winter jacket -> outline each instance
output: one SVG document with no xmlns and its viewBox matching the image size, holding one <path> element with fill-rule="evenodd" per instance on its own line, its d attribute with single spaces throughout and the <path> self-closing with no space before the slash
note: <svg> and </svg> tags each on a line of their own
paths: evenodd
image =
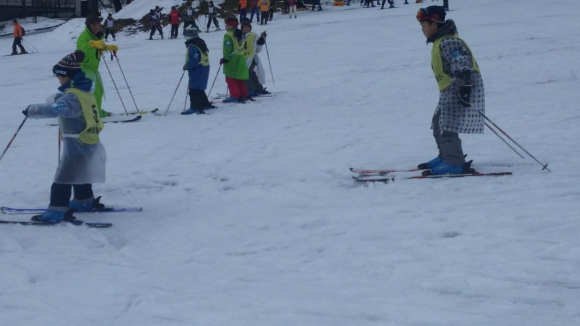
<svg viewBox="0 0 580 326">
<path fill-rule="evenodd" d="M 208 49 L 206 44 L 200 37 L 196 37 L 184 43 L 187 47 L 186 58 L 184 69 L 188 70 L 189 82 L 188 86 L 190 89 L 205 90 L 207 87 L 210 69 L 208 54 Z"/>
<path fill-rule="evenodd" d="M 108 28 L 113 28 L 114 22 L 115 21 L 111 18 L 107 18 L 105 21 L 105 27 Z"/>
<path fill-rule="evenodd" d="M 181 15 L 178 11 L 177 9 L 172 9 L 170 12 L 169 16 L 171 21 L 171 24 L 179 24 L 180 22 L 179 20 Z"/>
<path fill-rule="evenodd" d="M 296 6 L 296 2 L 297 4 L 296 0 L 289 0 L 288 2 L 288 6 Z"/>
<path fill-rule="evenodd" d="M 256 64 L 254 69 L 259 80 L 260 84 L 264 84 L 266 79 L 265 76 L 265 71 L 260 58 L 258 55 L 262 50 L 265 43 L 265 41 L 262 37 L 258 37 L 256 33 L 250 32 L 243 37 L 245 37 L 244 48 L 244 55 L 246 59 L 246 64 L 249 69 L 254 61 Z"/>
<path fill-rule="evenodd" d="M 14 32 L 13 30 L 14 37 L 22 38 L 23 34 L 22 28 L 21 28 L 20 24 L 16 22 L 15 24 L 14 22 Z"/>
<path fill-rule="evenodd" d="M 270 3 L 270 1 L 274 1 L 272 0 L 259 0 L 258 3 L 259 8 L 260 6 L 260 11 L 265 12 L 269 11 Z"/>
<path fill-rule="evenodd" d="M 252 0 L 252 8 L 256 8 L 257 10 L 258 6 L 258 2 L 260 1 L 256 0 Z"/>
<path fill-rule="evenodd" d="M 240 10 L 241 9 L 247 8 L 247 0 L 240 0 L 239 3 Z"/>
<path fill-rule="evenodd" d="M 105 182 L 106 151 L 99 140 L 98 135 L 104 126 L 95 109 L 95 100 L 91 93 L 92 81 L 84 76 L 84 72 L 79 72 L 68 82 L 58 88 L 61 93 L 55 94 L 44 103 L 31 105 L 28 109 L 28 116 L 35 119 L 48 118 L 57 118 L 62 135 L 63 151 L 54 179 L 54 183 L 65 184 L 87 184 Z M 85 142 L 79 137 L 84 134 L 90 134 L 91 141 Z"/>
<path fill-rule="evenodd" d="M 484 133 L 484 119 L 477 110 L 485 115 L 485 104 L 484 87 L 482 78 L 472 53 L 466 43 L 457 36 L 457 29 L 453 20 L 447 20 L 445 24 L 439 28 L 435 35 L 428 39 L 427 43 L 435 43 L 432 52 L 432 65 L 440 90 L 439 102 L 434 114 L 441 112 L 439 123 L 441 130 L 458 133 Z M 462 85 L 472 85 L 470 100 L 471 107 L 464 107 L 457 96 Z"/>
<path fill-rule="evenodd" d="M 242 80 L 246 80 L 249 79 L 248 68 L 244 54 L 244 42 L 237 39 L 235 33 L 241 34 L 241 31 L 235 29 L 231 29 L 224 34 L 223 47 L 223 53 L 224 65 L 223 72 L 226 77 Z"/>
</svg>

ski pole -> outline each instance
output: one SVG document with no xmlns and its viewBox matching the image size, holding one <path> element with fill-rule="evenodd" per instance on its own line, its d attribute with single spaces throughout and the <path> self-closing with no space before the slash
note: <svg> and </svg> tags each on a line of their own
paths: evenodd
<svg viewBox="0 0 580 326">
<path fill-rule="evenodd" d="M 271 73 L 272 79 L 273 84 L 275 85 L 273 73 L 271 65 L 271 63 L 269 55 L 268 46 L 267 48 L 267 43 L 265 42 L 266 51 L 268 59 L 270 69 Z"/>
<path fill-rule="evenodd" d="M 188 95 L 188 93 L 189 89 L 186 89 L 186 95 L 184 104 L 184 108 L 182 112 L 185 112 L 186 110 Z"/>
<path fill-rule="evenodd" d="M 27 45 L 37 52 L 41 52 L 33 46 L 27 41 L 23 38 L 22 39 L 23 41 L 27 43 Z"/>
<path fill-rule="evenodd" d="M 24 124 L 28 117 L 25 117 L 24 119 L 13 136 L 4 150 L 2 154 L 1 156 L 0 154 L 0 160 L 1 160 L 7 151 L 13 141 L 17 135 Z"/>
<path fill-rule="evenodd" d="M 208 98 L 211 94 L 211 92 L 214 86 L 216 80 L 218 76 L 221 69 L 221 65 L 220 65 L 217 72 L 213 82 L 210 89 L 208 93 Z"/>
<path fill-rule="evenodd" d="M 547 168 L 548 164 L 544 164 L 540 162 L 531 154 L 518 143 L 513 139 L 505 132 L 478 109 L 475 110 L 488 121 L 496 128 L 502 133 L 510 140 L 522 150 L 539 164 L 544 168 L 541 170 L 546 170 L 551 173 L 551 170 Z"/>
<path fill-rule="evenodd" d="M 135 105 L 138 114 L 139 113 L 140 113 L 136 102 L 133 95 L 126 78 L 124 73 L 120 64 L 120 62 L 116 54 L 116 51 L 113 51 L 113 54 L 119 66 L 121 72 L 126 83 L 128 89 Z"/>
<path fill-rule="evenodd" d="M 101 56 L 102 58 L 103 56 L 103 60 L 108 71 L 115 88 L 117 92 L 123 107 L 127 115 L 129 115 L 123 101 L 120 93 L 117 87 L 113 77 L 106 61 L 102 54 L 102 50 L 100 50 Z"/>
<path fill-rule="evenodd" d="M 489 129 L 509 147 L 518 155 L 523 159 L 524 159 L 524 156 L 523 156 L 515 149 L 500 135 L 489 125 L 486 123 L 485 122 L 485 126 L 489 127 L 487 128 Z"/>
<path fill-rule="evenodd" d="M 165 115 L 167 115 L 168 111 L 178 89 L 185 73 L 185 70 L 184 70 L 177 86 L 172 97 L 168 106 L 166 110 Z"/>
<path fill-rule="evenodd" d="M 61 131 L 59 127 L 58 132 L 58 161 L 60 164 L 61 152 Z"/>
</svg>

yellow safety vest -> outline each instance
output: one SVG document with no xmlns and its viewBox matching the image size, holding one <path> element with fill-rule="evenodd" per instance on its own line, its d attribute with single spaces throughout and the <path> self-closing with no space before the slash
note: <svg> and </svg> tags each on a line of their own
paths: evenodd
<svg viewBox="0 0 580 326">
<path fill-rule="evenodd" d="M 91 93 L 85 92 L 75 88 L 69 88 L 64 92 L 74 94 L 79 99 L 86 124 L 85 129 L 78 135 L 78 139 L 85 144 L 95 144 L 99 142 L 99 133 L 104 129 L 104 124 L 99 116 L 96 101 L 94 95 Z"/>
<path fill-rule="evenodd" d="M 245 58 L 248 58 L 254 56 L 255 52 L 254 46 L 255 42 L 254 42 L 256 35 L 255 33 L 250 33 L 245 39 L 244 50 L 244 54 Z"/>
<path fill-rule="evenodd" d="M 196 47 L 199 51 L 201 53 L 200 64 L 203 66 L 209 66 L 209 60 L 207 52 L 205 53 L 201 51 L 202 50 L 198 47 L 192 44 L 190 44 L 187 49 L 186 56 L 186 65 L 189 60 L 189 47 L 192 46 Z"/>
<path fill-rule="evenodd" d="M 432 56 L 432 69 L 435 75 L 438 85 L 440 91 L 444 90 L 450 85 L 452 81 L 451 77 L 444 72 L 443 67 L 443 61 L 440 52 L 440 44 L 443 38 L 442 36 L 433 43 Z M 480 72 L 479 68 L 475 59 L 472 52 L 467 44 L 460 38 L 456 35 L 449 35 L 444 37 L 449 37 L 458 39 L 462 41 L 469 51 L 471 55 L 472 59 L 472 63 L 474 68 L 477 72 Z"/>
</svg>

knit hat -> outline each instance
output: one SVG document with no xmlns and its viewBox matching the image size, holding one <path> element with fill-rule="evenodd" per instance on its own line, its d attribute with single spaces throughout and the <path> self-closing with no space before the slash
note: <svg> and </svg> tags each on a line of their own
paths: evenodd
<svg viewBox="0 0 580 326">
<path fill-rule="evenodd" d="M 86 17 L 85 24 L 87 26 L 91 25 L 92 24 L 99 23 L 104 19 L 99 15 L 101 14 L 96 15 L 98 14 L 91 13 Z"/>
<path fill-rule="evenodd" d="M 233 17 L 229 17 L 225 19 L 225 24 L 232 26 L 233 28 L 237 28 L 238 26 L 238 22 L 237 18 Z"/>
<path fill-rule="evenodd" d="M 58 76 L 69 77 L 71 78 L 81 71 L 80 63 L 84 61 L 85 56 L 84 52 L 80 50 L 77 50 L 73 53 L 69 54 L 59 61 L 53 68 L 53 73 Z"/>
<path fill-rule="evenodd" d="M 244 26 L 248 26 L 252 27 L 251 26 L 252 21 L 250 19 L 246 18 L 245 18 L 241 20 L 241 24 L 242 28 Z"/>
<path fill-rule="evenodd" d="M 419 10 L 416 17 L 418 21 L 430 21 L 438 23 L 444 23 L 446 14 L 444 6 L 428 6 L 430 7 L 418 9 Z"/>
<path fill-rule="evenodd" d="M 190 40 L 198 36 L 199 32 L 200 32 L 199 29 L 193 26 L 188 26 L 184 31 L 184 33 L 183 34 L 186 40 Z"/>
</svg>

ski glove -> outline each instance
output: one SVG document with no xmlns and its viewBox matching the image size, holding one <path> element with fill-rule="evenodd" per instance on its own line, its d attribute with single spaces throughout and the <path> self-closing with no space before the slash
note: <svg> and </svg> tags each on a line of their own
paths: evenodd
<svg viewBox="0 0 580 326">
<path fill-rule="evenodd" d="M 113 51 L 115 52 L 119 50 L 118 46 L 114 45 L 105 45 L 105 51 Z"/>
<path fill-rule="evenodd" d="M 460 102 L 464 107 L 469 107 L 471 106 L 470 101 L 470 97 L 471 93 L 472 85 L 463 85 L 465 86 L 461 86 L 458 95 Z"/>
<path fill-rule="evenodd" d="M 26 109 L 22 111 L 23 115 L 28 118 L 29 117 L 28 115 L 28 111 L 30 107 L 30 104 Z"/>
<path fill-rule="evenodd" d="M 228 63 L 228 60 L 222 58 L 221 60 L 220 58 L 220 65 L 227 63 Z"/>
<path fill-rule="evenodd" d="M 89 47 L 99 49 L 105 51 L 106 49 L 106 44 L 101 40 L 96 41 L 92 40 L 89 43 Z"/>
<path fill-rule="evenodd" d="M 267 36 L 267 35 L 266 31 L 263 31 L 260 35 L 261 37 L 265 39 Z"/>
</svg>

